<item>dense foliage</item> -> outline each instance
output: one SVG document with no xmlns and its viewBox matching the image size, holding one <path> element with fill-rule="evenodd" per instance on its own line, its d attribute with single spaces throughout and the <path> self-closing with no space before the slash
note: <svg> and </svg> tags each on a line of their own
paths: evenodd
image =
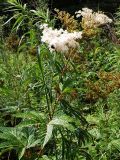
<svg viewBox="0 0 120 160">
<path fill-rule="evenodd" d="M 120 160 L 120 71 L 120 42 L 119 38 L 120 18 L 120 13 L 118 9 L 116 16 L 115 24 L 105 24 L 106 20 L 101 26 L 99 22 L 93 23 L 93 19 L 101 13 L 93 13 L 92 23 L 89 19 L 90 28 L 86 22 L 86 18 L 77 20 L 75 17 L 64 11 L 55 10 L 54 17 L 50 12 L 46 5 L 46 1 L 39 1 L 35 4 L 33 9 L 17 0 L 9 0 L 5 10 L 9 13 L 0 17 L 0 159 L 3 160 L 83 160 Z M 73 36 L 75 47 L 71 47 L 71 43 L 67 41 L 67 53 L 60 52 L 63 48 L 57 49 L 55 38 L 52 46 L 48 40 L 47 36 L 43 44 L 42 38 L 44 27 L 42 29 L 41 24 L 47 24 L 47 31 L 57 32 L 61 31 L 63 36 L 63 31 L 67 35 L 72 35 L 68 33 L 77 33 L 82 32 L 82 38 L 76 40 Z"/>
</svg>

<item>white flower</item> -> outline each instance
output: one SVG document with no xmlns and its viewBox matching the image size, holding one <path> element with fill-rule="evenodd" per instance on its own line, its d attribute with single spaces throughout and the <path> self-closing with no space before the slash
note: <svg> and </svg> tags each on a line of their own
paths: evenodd
<svg viewBox="0 0 120 160">
<path fill-rule="evenodd" d="M 54 52 L 53 51 L 65 53 L 69 51 L 70 48 L 74 49 L 78 49 L 79 45 L 80 44 L 76 41 L 82 38 L 82 32 L 77 32 L 69 33 L 68 31 L 61 29 L 57 30 L 59 29 L 53 29 L 50 27 L 46 26 L 43 28 L 43 32 L 42 32 L 43 34 L 41 38 L 41 41 L 47 44 L 49 48 L 50 52 Z"/>
<path fill-rule="evenodd" d="M 112 23 L 112 19 L 111 19 L 104 14 L 102 13 L 95 13 L 94 21 L 98 24 L 103 25 L 108 23 Z"/>
<path fill-rule="evenodd" d="M 77 18 L 81 16 L 84 17 L 91 17 L 91 16 L 93 12 L 93 10 L 88 8 L 81 8 L 83 9 L 76 12 L 75 13 Z"/>
<path fill-rule="evenodd" d="M 87 28 L 96 28 L 100 26 L 105 24 L 112 23 L 112 19 L 111 19 L 103 13 L 97 12 L 93 12 L 93 10 L 88 8 L 82 8 L 84 9 L 77 11 L 79 12 L 75 12 L 77 18 L 81 16 L 82 16 L 82 22 L 84 22 L 84 27 Z"/>
</svg>

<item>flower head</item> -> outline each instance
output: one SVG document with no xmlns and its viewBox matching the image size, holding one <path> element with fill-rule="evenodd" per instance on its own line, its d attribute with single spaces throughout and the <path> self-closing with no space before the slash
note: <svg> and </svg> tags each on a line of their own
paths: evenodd
<svg viewBox="0 0 120 160">
<path fill-rule="evenodd" d="M 102 25 L 109 24 L 107 23 L 112 23 L 112 19 L 111 19 L 106 15 L 104 13 L 98 12 L 93 12 L 93 10 L 88 8 L 83 8 L 83 9 L 78 11 L 78 12 L 75 13 L 77 18 L 81 16 L 82 16 L 82 26 L 85 30 L 86 27 L 87 29 L 92 28 L 96 28 Z"/>
<path fill-rule="evenodd" d="M 79 45 L 78 40 L 82 38 L 82 32 L 75 32 L 69 33 L 68 31 L 61 29 L 52 29 L 52 28 L 45 25 L 45 27 L 43 24 L 44 29 L 43 27 L 43 32 L 42 32 L 43 34 L 41 38 L 41 41 L 47 44 L 49 48 L 49 49 L 52 53 L 53 51 L 62 52 L 64 53 L 69 51 L 70 48 L 74 49 L 78 49 Z"/>
</svg>

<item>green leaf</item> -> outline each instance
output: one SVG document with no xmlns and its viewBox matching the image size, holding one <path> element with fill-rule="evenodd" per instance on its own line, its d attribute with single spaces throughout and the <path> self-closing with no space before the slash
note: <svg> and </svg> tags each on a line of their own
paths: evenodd
<svg viewBox="0 0 120 160">
<path fill-rule="evenodd" d="M 49 156 L 43 155 L 42 158 L 38 159 L 41 160 L 51 160 L 47 157 Z"/>
<path fill-rule="evenodd" d="M 53 125 L 48 124 L 47 127 L 47 132 L 44 140 L 43 147 L 44 149 L 44 147 L 48 142 L 50 139 L 52 135 L 53 127 Z"/>
<path fill-rule="evenodd" d="M 14 30 L 16 27 L 16 31 L 17 31 L 24 20 L 24 16 L 22 14 L 21 16 L 19 15 L 18 19 L 16 21 L 13 26 L 12 30 Z"/>
<path fill-rule="evenodd" d="M 27 148 L 31 148 L 37 146 L 39 144 L 41 144 L 41 139 L 36 139 L 38 140 L 35 140 L 29 144 L 28 143 Z"/>
<path fill-rule="evenodd" d="M 16 126 L 16 127 L 20 128 L 29 127 L 37 125 L 41 124 L 40 123 L 39 121 L 39 123 L 34 120 L 25 120 L 23 121 Z"/>
<path fill-rule="evenodd" d="M 44 147 L 48 142 L 52 136 L 53 128 L 55 126 L 60 126 L 67 129 L 71 131 L 74 131 L 74 127 L 70 124 L 69 123 L 70 121 L 71 123 L 73 119 L 69 118 L 71 117 L 65 116 L 60 116 L 62 117 L 57 117 L 50 121 L 47 125 L 47 130 L 43 145 L 43 149 Z"/>
<path fill-rule="evenodd" d="M 108 146 L 109 149 L 114 148 L 115 148 L 120 151 L 120 139 L 116 139 L 118 140 L 114 140 L 109 143 Z"/>
<path fill-rule="evenodd" d="M 17 14 L 13 16 L 4 23 L 3 25 L 5 25 L 11 21 L 11 20 L 15 18 L 20 14 Z"/>
<path fill-rule="evenodd" d="M 19 160 L 21 160 L 21 159 L 24 155 L 26 148 L 22 148 L 20 152 L 19 150 L 18 156 Z"/>
<path fill-rule="evenodd" d="M 14 146 L 8 142 L 4 142 L 0 143 L 0 149 L 13 148 Z"/>
<path fill-rule="evenodd" d="M 22 132 L 22 130 L 15 128 L 11 128 L 7 127 L 9 128 L 5 127 L 1 127 L 0 130 L 2 132 L 1 135 L 1 139 L 2 139 L 14 146 L 24 147 L 26 143 L 26 134 Z"/>
<path fill-rule="evenodd" d="M 63 90 L 63 93 L 71 93 L 73 90 L 73 88 L 67 87 Z"/>
<path fill-rule="evenodd" d="M 31 120 L 36 120 L 40 121 L 45 119 L 45 115 L 42 113 L 40 113 L 36 111 L 29 111 L 31 112 L 20 113 L 14 114 L 14 118 L 15 117 Z"/>
</svg>

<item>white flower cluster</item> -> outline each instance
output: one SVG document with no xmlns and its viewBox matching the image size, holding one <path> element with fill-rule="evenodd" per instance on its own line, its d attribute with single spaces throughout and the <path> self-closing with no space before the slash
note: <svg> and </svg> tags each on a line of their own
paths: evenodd
<svg viewBox="0 0 120 160">
<path fill-rule="evenodd" d="M 76 12 L 75 13 L 77 18 L 82 17 L 80 16 L 85 17 L 86 17 L 90 18 L 93 12 L 93 10 L 88 8 L 81 8 L 83 9 Z"/>
<path fill-rule="evenodd" d="M 112 19 L 111 19 L 103 13 L 99 12 L 93 12 L 93 10 L 88 8 L 82 8 L 84 9 L 77 11 L 79 12 L 75 12 L 77 18 L 82 16 L 82 21 L 83 21 L 85 26 L 89 28 L 93 27 L 95 28 L 105 24 L 112 23 Z"/>
<path fill-rule="evenodd" d="M 49 49 L 52 53 L 53 51 L 65 53 L 69 51 L 70 48 L 74 49 L 78 49 L 79 45 L 78 40 L 80 40 L 82 37 L 82 32 L 75 32 L 69 33 L 68 31 L 61 29 L 57 30 L 59 29 L 53 29 L 46 24 L 42 24 L 44 25 L 41 25 L 41 27 L 43 30 L 43 34 L 41 38 L 41 41 L 47 44 L 49 48 Z"/>
</svg>

